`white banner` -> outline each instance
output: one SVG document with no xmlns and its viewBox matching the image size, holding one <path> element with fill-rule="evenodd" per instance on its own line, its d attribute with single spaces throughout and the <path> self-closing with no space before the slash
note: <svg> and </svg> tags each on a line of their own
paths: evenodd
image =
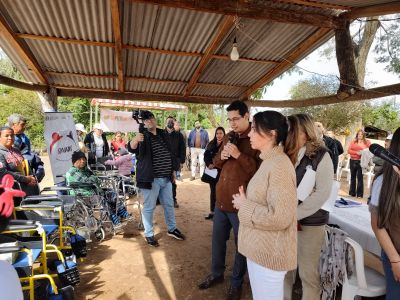
<svg viewBox="0 0 400 300">
<path fill-rule="evenodd" d="M 136 122 L 132 117 L 132 112 L 116 111 L 111 110 L 107 109 L 100 109 L 100 123 L 103 128 L 105 132 L 118 132 L 116 131 L 125 132 L 138 132 L 140 126 Z"/>
<path fill-rule="evenodd" d="M 64 178 L 58 176 L 65 175 L 72 165 L 71 157 L 73 152 L 79 150 L 79 146 L 75 128 L 74 119 L 73 121 L 72 113 L 68 112 L 45 112 L 45 128 L 44 135 L 50 160 L 52 170 L 54 183 L 58 183 L 65 180 Z"/>
</svg>

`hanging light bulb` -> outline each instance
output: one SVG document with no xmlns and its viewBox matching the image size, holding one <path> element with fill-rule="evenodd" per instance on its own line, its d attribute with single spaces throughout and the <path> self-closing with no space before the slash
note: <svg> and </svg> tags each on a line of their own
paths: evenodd
<svg viewBox="0 0 400 300">
<path fill-rule="evenodd" d="M 239 54 L 237 46 L 237 41 L 235 36 L 232 48 L 230 55 L 230 59 L 233 61 L 237 61 L 239 58 Z"/>
</svg>

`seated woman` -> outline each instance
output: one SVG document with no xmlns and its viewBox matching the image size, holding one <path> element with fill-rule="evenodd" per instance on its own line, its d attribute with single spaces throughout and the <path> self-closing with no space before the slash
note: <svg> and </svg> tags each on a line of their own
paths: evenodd
<svg viewBox="0 0 400 300">
<path fill-rule="evenodd" d="M 39 190 L 36 179 L 33 175 L 30 175 L 30 171 L 29 166 L 22 155 L 20 151 L 13 147 L 14 139 L 14 133 L 13 129 L 7 126 L 0 127 L 0 179 L 6 174 L 12 175 L 15 181 L 18 182 L 21 187 L 21 189 L 25 192 L 27 196 L 32 195 L 39 195 Z M 15 200 L 15 206 L 18 206 L 20 202 L 17 197 Z M 14 185 L 14 189 L 19 189 L 18 183 Z"/>
<path fill-rule="evenodd" d="M 117 167 L 120 175 L 127 176 L 129 177 L 131 175 L 131 171 L 133 167 L 132 154 L 129 153 L 126 149 L 127 148 L 120 147 L 118 151 L 119 156 L 112 160 L 109 160 L 105 161 L 106 166 L 107 165 L 111 165 Z"/>
<path fill-rule="evenodd" d="M 72 183 L 86 183 L 93 184 L 93 188 L 87 187 L 83 187 L 74 190 L 84 196 L 92 196 L 103 192 L 100 187 L 100 180 L 94 175 L 92 171 L 87 168 L 87 160 L 85 154 L 81 151 L 75 151 L 72 155 L 72 162 L 73 166 L 70 168 L 66 174 L 66 181 L 68 186 Z M 129 215 L 124 205 L 120 203 L 118 210 L 116 208 L 116 200 L 115 193 L 112 193 L 111 196 L 103 195 L 106 197 L 108 206 L 110 211 L 110 218 L 115 228 L 121 227 L 121 220 L 125 220 L 129 218 Z"/>
</svg>

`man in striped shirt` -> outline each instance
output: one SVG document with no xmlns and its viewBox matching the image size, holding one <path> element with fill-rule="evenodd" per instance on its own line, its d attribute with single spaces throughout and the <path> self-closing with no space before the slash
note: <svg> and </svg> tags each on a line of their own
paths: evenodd
<svg viewBox="0 0 400 300">
<path fill-rule="evenodd" d="M 165 220 L 168 228 L 168 235 L 179 240 L 184 240 L 185 236 L 178 230 L 176 226 L 172 188 L 173 172 L 178 170 L 180 164 L 172 154 L 170 145 L 164 130 L 157 128 L 157 123 L 154 116 L 151 112 L 147 112 L 141 115 L 146 129 L 145 133 L 137 133 L 134 139 L 128 145 L 128 150 L 136 154 L 137 160 L 137 169 L 136 173 L 137 185 L 142 191 L 144 198 L 144 206 L 142 212 L 144 226 L 145 230 L 144 234 L 147 242 L 150 246 L 159 247 L 158 241 L 154 238 L 153 219 L 154 210 L 156 206 L 157 196 L 160 200 L 160 202 L 164 209 Z"/>
</svg>

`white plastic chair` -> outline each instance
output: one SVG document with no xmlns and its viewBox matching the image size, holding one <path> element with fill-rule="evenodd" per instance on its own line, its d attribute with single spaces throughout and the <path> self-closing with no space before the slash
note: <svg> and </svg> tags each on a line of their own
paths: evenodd
<svg viewBox="0 0 400 300">
<path fill-rule="evenodd" d="M 349 278 L 346 271 L 342 290 L 342 300 L 354 300 L 354 297 L 358 296 L 369 297 L 376 297 L 381 296 L 386 294 L 386 285 L 385 281 L 384 276 L 374 270 L 369 268 L 364 265 L 364 255 L 362 247 L 356 242 L 350 238 L 346 238 L 346 242 L 354 249 L 355 259 L 355 271 L 353 275 Z"/>
<path fill-rule="evenodd" d="M 350 159 L 343 159 L 344 164 L 344 168 L 343 166 L 340 171 L 339 182 L 341 178 L 343 172 L 347 173 L 347 180 L 349 183 L 350 185 Z"/>
<path fill-rule="evenodd" d="M 342 172 L 344 160 L 344 156 L 342 155 L 341 154 L 338 158 L 338 164 L 336 172 L 336 180 L 340 182 L 341 176 L 342 176 Z"/>
<path fill-rule="evenodd" d="M 368 171 L 363 173 L 364 176 L 367 176 L 367 185 L 368 189 L 369 189 L 371 185 L 372 179 L 374 176 L 375 175 L 373 171 L 374 169 L 374 165 L 372 165 L 368 167 Z"/>
</svg>

